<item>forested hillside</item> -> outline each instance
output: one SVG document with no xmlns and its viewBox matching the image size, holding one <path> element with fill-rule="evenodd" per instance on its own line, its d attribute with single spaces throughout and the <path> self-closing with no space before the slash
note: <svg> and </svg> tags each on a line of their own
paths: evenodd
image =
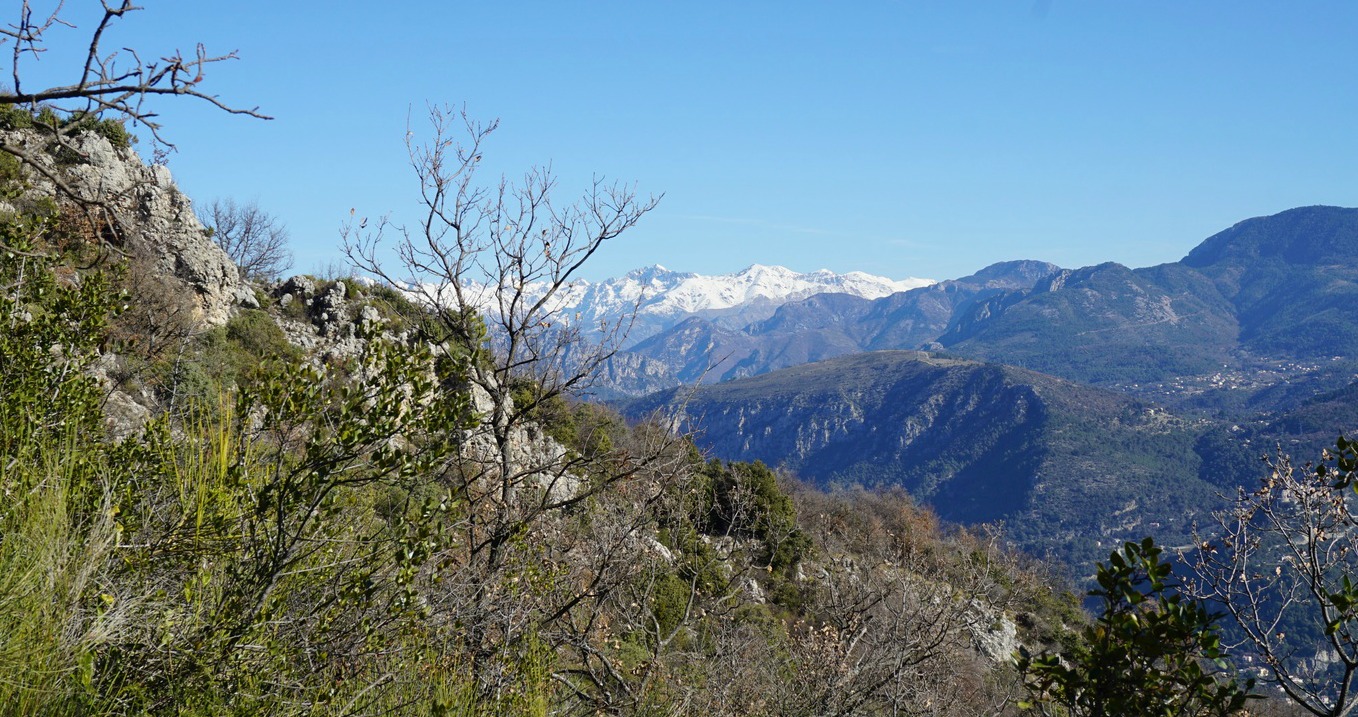
<svg viewBox="0 0 1358 717">
<path fill-rule="evenodd" d="M 697 443 L 723 457 L 766 461 L 823 486 L 842 484 L 902 487 L 949 520 L 965 524 L 1003 522 L 1006 534 L 1033 554 L 1051 555 L 1083 570 L 1122 542 L 1150 532 L 1173 544 L 1187 543 L 1193 526 L 1225 504 L 1218 496 L 1254 482 L 1260 467 L 1256 456 L 1236 460 L 1235 442 L 1225 442 L 1204 462 L 1199 437 L 1206 425 L 1112 391 L 1076 384 L 1026 370 L 918 352 L 885 351 L 864 353 L 789 369 L 749 379 L 660 395 L 628 405 L 637 417 L 664 406 L 678 406 Z"/>
<path fill-rule="evenodd" d="M 696 317 L 621 353 L 630 316 L 609 314 L 585 331 L 567 301 L 584 263 L 651 213 L 659 198 L 596 178 L 575 201 L 562 197 L 550 168 L 533 168 L 516 181 L 484 176 L 482 147 L 498 125 L 441 105 L 405 137 L 423 219 L 410 227 L 356 217 L 341 230 L 345 270 L 284 278 L 281 233 L 253 204 L 215 203 L 206 227 L 163 164 L 142 162 L 136 129 L 158 159 L 169 149 L 148 99 L 183 98 L 261 119 L 202 90 L 205 70 L 235 55 L 127 59 L 100 44 L 134 6 L 104 3 L 74 82 L 20 92 L 20 58 L 46 51 L 46 30 L 71 27 L 60 4 L 45 18 L 24 10 L 4 36 L 15 44 L 14 87 L 0 89 L 0 701 L 0 715 L 948 715 L 1350 715 L 1358 682 L 1358 445 L 1325 432 L 1354 419 L 1347 362 L 1304 366 L 1295 385 L 1282 369 L 1238 397 L 1180 390 L 1177 414 L 1124 387 L 1240 360 L 1246 349 L 1318 362 L 1326 345 L 1346 351 L 1348 279 L 1338 253 L 1349 249 L 1353 211 L 1314 208 L 1245 223 L 1211 240 L 1182 263 L 1135 271 L 1111 264 L 1070 272 L 1039 262 L 1000 263 L 969 277 L 871 300 L 824 293 L 779 306 L 739 333 Z M 717 385 L 653 395 L 630 404 L 627 417 L 585 399 L 608 380 L 641 389 L 671 371 L 701 380 L 730 347 Z M 1125 392 L 937 352 L 860 350 L 927 341 L 1097 381 Z M 1298 461 L 1276 448 L 1260 463 L 1248 453 L 1284 434 Z M 814 281 L 840 286 L 874 277 L 817 273 Z M 1298 274 L 1312 284 L 1294 297 L 1284 283 Z"/>
<path fill-rule="evenodd" d="M 1070 645 L 1085 617 L 1062 580 L 989 535 L 946 527 L 901 491 L 813 492 L 757 463 L 710 461 L 683 437 L 572 399 L 573 382 L 583 378 L 579 348 L 544 328 L 552 314 L 504 314 L 495 323 L 446 302 L 430 302 L 387 285 L 343 276 L 244 280 L 163 170 L 143 166 L 117 119 L 81 128 L 11 108 L 3 117 L 6 146 L 23 146 L 34 160 L 5 159 L 0 227 L 0 488 L 8 498 L 0 512 L 0 714 L 889 714 L 904 710 L 976 715 L 1010 711 L 1021 687 L 1011 659 L 1016 648 Z M 556 233 L 514 269 L 557 267 L 572 245 Z M 128 183 L 117 198 L 92 193 L 112 176 Z M 372 237 L 354 236 L 350 248 L 361 262 Z"/>
</svg>

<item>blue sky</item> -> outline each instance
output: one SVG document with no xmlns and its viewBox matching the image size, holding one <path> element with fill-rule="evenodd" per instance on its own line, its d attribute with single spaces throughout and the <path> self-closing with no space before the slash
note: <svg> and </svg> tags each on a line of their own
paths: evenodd
<svg viewBox="0 0 1358 717">
<path fill-rule="evenodd" d="M 890 276 L 956 277 L 1003 259 L 1035 258 L 1073 267 L 1110 260 L 1136 267 L 1177 260 L 1205 237 L 1240 220 L 1306 204 L 1358 205 L 1358 3 L 977 1 L 973 2 L 427 2 L 147 0 L 113 32 L 109 42 L 157 53 L 205 42 L 210 51 L 239 50 L 241 61 L 214 68 L 203 86 L 235 104 L 256 106 L 277 118 L 268 122 L 233 117 L 179 100 L 157 104 L 177 152 L 168 163 L 185 191 L 199 203 L 219 196 L 256 201 L 290 226 L 300 271 L 339 262 L 338 229 L 352 207 L 363 216 L 411 216 L 417 192 L 402 146 L 408 120 L 418 133 L 427 102 L 462 104 L 476 117 L 502 120 L 485 153 L 509 174 L 550 161 L 566 194 L 598 172 L 665 196 L 658 209 L 593 260 L 586 277 L 598 279 L 652 263 L 703 273 L 730 272 L 756 262 L 800 269 L 862 270 Z M 60 74 L 56 55 L 41 69 Z"/>
</svg>

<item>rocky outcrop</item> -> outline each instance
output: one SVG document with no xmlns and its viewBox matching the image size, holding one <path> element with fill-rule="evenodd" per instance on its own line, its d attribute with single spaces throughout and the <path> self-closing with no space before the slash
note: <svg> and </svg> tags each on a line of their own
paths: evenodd
<svg viewBox="0 0 1358 717">
<path fill-rule="evenodd" d="M 530 486 L 545 493 L 546 499 L 553 502 L 570 498 L 580 490 L 580 477 L 569 469 L 569 454 L 566 448 L 546 433 L 542 426 L 532 423 L 516 426 L 508 430 L 506 443 L 508 454 L 502 454 L 496 434 L 497 430 L 491 422 L 496 400 L 485 387 L 473 383 L 469 386 L 473 409 L 482 419 L 477 425 L 465 431 L 462 446 L 462 455 L 469 465 L 474 465 L 482 480 L 493 482 L 499 480 L 501 473 L 501 461 L 506 457 L 513 473 L 523 475 L 513 481 L 521 486 Z"/>
<path fill-rule="evenodd" d="M 276 303 L 271 313 L 289 343 L 301 349 L 314 361 L 330 363 L 360 356 L 369 338 L 380 335 L 398 341 L 409 340 L 409 335 L 394 331 L 366 293 L 364 283 L 350 280 L 321 280 L 300 274 L 273 285 L 267 290 Z M 569 469 L 568 450 L 546 433 L 542 426 L 530 422 L 507 430 L 505 436 L 499 436 L 489 417 L 495 413 L 495 393 L 502 393 L 492 374 L 480 377 L 490 385 L 469 382 L 461 388 L 469 391 L 473 409 L 483 420 L 464 432 L 461 449 L 468 466 L 474 465 L 484 481 L 499 480 L 502 462 L 507 461 L 521 485 L 543 491 L 551 501 L 564 500 L 579 491 L 580 478 Z M 505 437 L 505 453 L 501 452 L 499 437 Z"/>
<path fill-rule="evenodd" d="M 1008 615 L 992 606 L 978 601 L 973 601 L 972 608 L 977 619 L 969 626 L 974 649 L 994 663 L 1008 663 L 1019 649 L 1018 626 Z"/>
<path fill-rule="evenodd" d="M 367 337 L 385 333 L 391 338 L 401 338 L 390 333 L 388 323 L 377 309 L 361 293 L 351 297 L 346 281 L 320 281 L 308 275 L 297 275 L 272 286 L 268 293 L 276 300 L 278 309 L 273 316 L 289 342 L 322 361 L 360 356 Z"/>
<path fill-rule="evenodd" d="M 30 187 L 23 198 L 30 200 L 46 198 L 75 208 L 85 201 L 91 218 L 87 231 L 133 258 L 149 263 L 149 272 L 177 279 L 191 290 L 195 318 L 210 327 L 226 323 L 234 306 L 253 301 L 252 291 L 243 283 L 236 265 L 212 240 L 195 215 L 189 200 L 175 185 L 167 166 L 145 164 L 133 150 L 114 147 L 107 138 L 92 132 L 66 139 L 67 147 L 57 147 L 49 137 L 32 129 L 3 132 L 3 142 L 22 149 L 43 171 L 25 168 L 24 176 Z M 103 225 L 110 216 L 116 218 L 118 232 L 105 231 Z M 65 187 L 59 187 L 53 176 Z"/>
</svg>

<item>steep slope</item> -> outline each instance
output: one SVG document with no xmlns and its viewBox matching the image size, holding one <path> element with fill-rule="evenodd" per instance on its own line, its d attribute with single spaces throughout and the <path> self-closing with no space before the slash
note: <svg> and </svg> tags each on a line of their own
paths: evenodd
<svg viewBox="0 0 1358 717">
<path fill-rule="evenodd" d="M 1242 344 L 1253 352 L 1303 357 L 1351 356 L 1358 345 L 1358 268 L 1351 259 L 1358 254 L 1358 209 L 1318 206 L 1293 209 L 1272 216 L 1249 219 L 1209 238 L 1181 261 L 1212 279 L 1219 291 L 1231 301 L 1240 319 Z"/>
<path fill-rule="evenodd" d="M 122 257 L 130 259 L 136 276 L 129 283 L 134 309 L 167 312 L 159 303 L 169 293 L 185 300 L 189 320 L 211 326 L 225 324 L 235 306 L 253 303 L 254 297 L 227 254 L 213 243 L 195 215 L 187 197 L 176 186 L 166 166 L 145 164 L 125 140 L 116 145 L 100 133 L 88 132 L 71 137 L 60 148 L 49 135 L 30 129 L 0 130 L 0 141 L 27 152 L 43 171 L 24 171 L 25 189 L 0 201 L 0 210 L 13 211 L 26 202 L 55 202 L 62 205 L 73 202 L 70 191 L 90 206 L 82 210 L 83 218 L 75 222 L 86 238 L 115 246 Z M 52 178 L 58 179 L 66 187 L 60 190 Z M 173 317 L 160 315 L 158 319 L 166 322 Z"/>
<path fill-rule="evenodd" d="M 1175 263 L 1133 270 L 1113 262 L 1053 275 L 1028 292 L 1007 292 L 981 304 L 938 340 L 950 351 L 975 358 L 1012 364 L 1086 382 L 1131 382 L 1160 380 L 1167 376 L 1200 374 L 1229 361 L 1239 332 L 1232 307 L 1205 276 Z"/>
<path fill-rule="evenodd" d="M 1199 477 L 1202 462 L 1195 451 L 1196 438 L 1207 426 L 1173 417 L 1164 410 L 1114 393 L 1019 369 L 916 352 L 888 351 L 853 355 L 681 393 L 672 391 L 632 403 L 627 410 L 638 415 L 666 405 L 678 407 L 681 424 L 697 430 L 697 443 L 717 456 L 777 464 L 821 485 L 843 482 L 903 486 L 947 519 L 966 523 L 1004 521 L 1009 535 L 1037 554 L 1050 553 L 1079 564 L 1098 557 L 1113 542 L 1152 531 L 1169 543 L 1187 538 L 1191 522 L 1215 505 L 1216 490 L 1243 475 L 1223 475 L 1214 486 Z"/>
<path fill-rule="evenodd" d="M 691 317 L 664 332 L 663 337 L 657 336 L 640 343 L 629 354 L 665 366 L 669 369 L 669 376 L 681 383 L 692 383 L 700 380 L 709 382 L 724 380 L 732 367 L 747 359 L 752 351 L 752 344 L 739 332 L 723 328 L 712 321 L 697 317 Z M 657 390 L 653 385 L 649 390 Z"/>
</svg>

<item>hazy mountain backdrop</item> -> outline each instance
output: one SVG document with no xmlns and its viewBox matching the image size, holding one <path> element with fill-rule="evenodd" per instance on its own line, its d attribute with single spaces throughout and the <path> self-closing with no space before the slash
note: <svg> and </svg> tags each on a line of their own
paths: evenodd
<svg viewBox="0 0 1358 717">
<path fill-rule="evenodd" d="M 1004 521 L 1008 534 L 1030 549 L 1086 564 L 1117 541 L 1154 533 L 1169 542 L 1188 540 L 1194 521 L 1205 521 L 1219 497 L 1258 477 L 1260 456 L 1279 447 L 1310 458 L 1341 431 L 1358 428 L 1358 283 L 1350 258 L 1358 244 L 1358 210 L 1309 206 L 1243 222 L 1206 240 L 1182 261 L 1138 270 L 1111 263 L 1071 270 L 1031 260 L 994 265 L 974 275 L 873 299 L 824 294 L 782 304 L 770 317 L 735 330 L 695 316 L 636 345 L 625 359 L 652 368 L 651 383 L 686 382 L 625 404 L 633 416 L 666 409 L 718 457 L 765 461 L 821 484 L 903 485 L 949 520 L 967 523 Z"/>
</svg>

